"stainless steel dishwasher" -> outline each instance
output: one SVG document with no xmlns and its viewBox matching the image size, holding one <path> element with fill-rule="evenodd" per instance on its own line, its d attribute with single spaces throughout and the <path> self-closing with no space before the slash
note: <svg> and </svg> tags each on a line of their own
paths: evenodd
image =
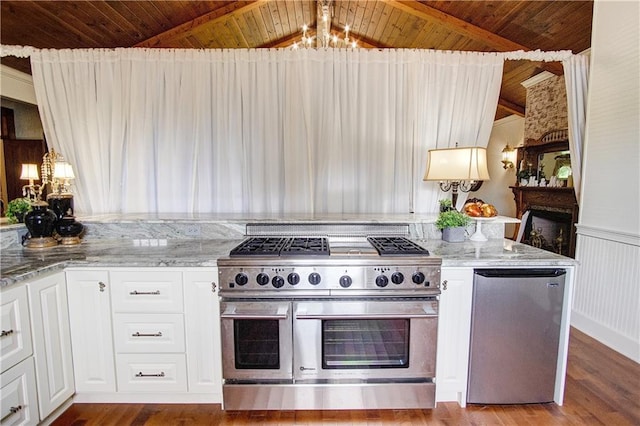
<svg viewBox="0 0 640 426">
<path fill-rule="evenodd" d="M 467 402 L 482 404 L 513 404 L 550 402 L 554 400 L 554 394 L 566 271 L 562 269 L 476 269 L 474 275 Z"/>
</svg>

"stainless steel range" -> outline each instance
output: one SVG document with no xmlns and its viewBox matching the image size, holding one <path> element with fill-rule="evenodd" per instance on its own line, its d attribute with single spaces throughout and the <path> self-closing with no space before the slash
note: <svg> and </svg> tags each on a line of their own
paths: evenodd
<svg viewBox="0 0 640 426">
<path fill-rule="evenodd" d="M 288 226 L 289 235 L 265 235 L 249 237 L 218 262 L 220 278 L 224 408 L 228 410 L 283 409 L 432 408 L 435 404 L 435 370 L 440 272 L 441 259 L 430 256 L 427 250 L 407 238 L 407 234 L 387 235 L 383 226 L 359 227 L 358 234 L 341 237 L 334 235 L 309 235 L 310 228 Z M 379 234 L 366 236 L 370 231 Z"/>
</svg>

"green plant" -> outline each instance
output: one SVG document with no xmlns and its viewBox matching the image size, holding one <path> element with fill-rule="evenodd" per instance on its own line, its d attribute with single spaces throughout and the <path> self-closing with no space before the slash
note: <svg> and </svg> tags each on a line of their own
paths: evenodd
<svg viewBox="0 0 640 426">
<path fill-rule="evenodd" d="M 440 230 L 445 229 L 443 228 L 462 227 L 467 226 L 472 220 L 466 215 L 462 213 L 455 210 L 448 210 L 450 211 L 441 212 L 438 217 L 435 223 L 436 228 Z"/>
<path fill-rule="evenodd" d="M 5 214 L 11 224 L 22 222 L 25 214 L 31 210 L 31 205 L 26 198 L 17 198 L 12 200 L 8 203 L 7 208 Z"/>
<path fill-rule="evenodd" d="M 451 199 L 443 199 L 439 200 L 439 202 L 440 207 L 439 210 L 440 212 L 444 212 L 453 209 L 452 203 Z"/>
<path fill-rule="evenodd" d="M 519 180 L 524 179 L 524 180 L 528 180 L 531 175 L 530 171 L 526 169 L 522 169 L 524 170 L 520 170 L 517 174 L 517 177 Z"/>
</svg>

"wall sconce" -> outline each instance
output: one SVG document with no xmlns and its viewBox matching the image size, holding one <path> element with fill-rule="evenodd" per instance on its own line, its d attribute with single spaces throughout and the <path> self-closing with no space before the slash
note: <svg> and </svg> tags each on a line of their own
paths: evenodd
<svg viewBox="0 0 640 426">
<path fill-rule="evenodd" d="M 502 151 L 502 158 L 501 162 L 503 163 L 503 167 L 505 170 L 509 169 L 514 168 L 514 162 L 515 164 L 517 154 L 516 149 L 511 147 L 508 143 Z"/>
<path fill-rule="evenodd" d="M 423 179 L 425 181 L 439 181 L 440 189 L 445 192 L 452 189 L 452 204 L 455 209 L 458 195 L 458 190 L 465 192 L 469 192 L 477 181 L 489 180 L 490 178 L 487 166 L 486 149 L 479 147 L 465 147 L 457 148 L 450 148 L 429 150 L 428 155 L 428 163 L 427 170 Z"/>
</svg>

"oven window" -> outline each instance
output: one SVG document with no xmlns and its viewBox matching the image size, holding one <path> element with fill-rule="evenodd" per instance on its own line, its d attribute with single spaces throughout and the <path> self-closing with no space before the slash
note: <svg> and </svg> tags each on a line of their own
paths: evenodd
<svg viewBox="0 0 640 426">
<path fill-rule="evenodd" d="M 235 369 L 280 369 L 279 341 L 279 320 L 234 320 Z"/>
<path fill-rule="evenodd" d="M 322 365 L 324 369 L 361 369 L 384 368 L 409 368 L 409 319 L 395 319 L 375 320 L 322 320 Z"/>
</svg>

